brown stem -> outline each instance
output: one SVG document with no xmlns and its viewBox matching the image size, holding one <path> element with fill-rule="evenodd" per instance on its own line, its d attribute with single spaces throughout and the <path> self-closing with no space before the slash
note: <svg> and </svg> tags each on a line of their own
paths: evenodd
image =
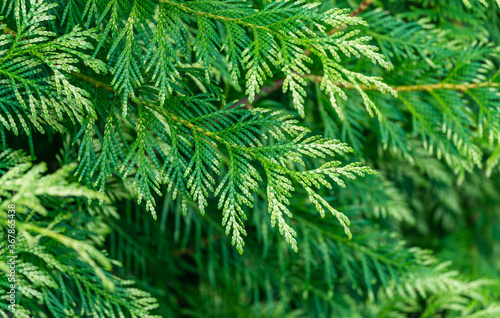
<svg viewBox="0 0 500 318">
<path fill-rule="evenodd" d="M 91 77 L 84 74 L 72 71 L 71 74 L 89 83 L 94 85 L 95 87 L 100 88 L 112 93 L 115 93 L 115 91 L 112 86 L 94 79 L 94 78 Z"/>
<path fill-rule="evenodd" d="M 260 90 L 259 94 L 255 95 L 254 99 L 254 103 L 261 99 L 261 98 L 267 94 L 271 93 L 278 90 L 282 87 L 284 82 L 284 78 L 277 80 L 271 85 L 266 87 L 264 87 Z M 238 102 L 233 105 L 232 108 L 237 107 L 244 105 L 245 105 L 244 108 L 248 108 L 246 109 L 252 108 L 249 103 L 249 98 L 245 97 Z"/>
<path fill-rule="evenodd" d="M 465 91 L 478 88 L 485 87 L 500 87 L 500 83 L 494 82 L 483 82 L 481 83 L 455 84 L 446 83 L 426 84 L 416 85 L 400 86 L 394 87 L 396 92 L 413 91 L 429 91 L 442 89 L 449 90 L 456 90 Z M 370 87 L 369 89 L 374 89 Z"/>
<path fill-rule="evenodd" d="M 13 35 L 14 37 L 16 36 L 16 32 L 13 30 L 7 27 L 4 27 L 3 29 L 3 33 Z M 3 22 L 1 21 L 0 21 L 1 24 Z"/>
<path fill-rule="evenodd" d="M 222 21 L 231 22 L 247 27 L 255 29 L 262 29 L 269 32 L 276 32 L 272 30 L 265 26 L 262 26 L 243 21 L 239 18 L 232 18 L 218 15 L 201 11 L 198 11 L 189 7 L 186 3 L 178 3 L 173 1 L 167 0 L 160 0 L 157 2 L 168 4 L 181 10 L 187 13 L 204 17 L 211 19 Z"/>
<path fill-rule="evenodd" d="M 356 10 L 351 11 L 350 16 L 354 17 L 359 15 L 369 7 L 374 1 L 375 0 L 366 0 L 361 3 L 360 4 Z"/>
<path fill-rule="evenodd" d="M 469 83 L 463 84 L 443 83 L 427 84 L 411 85 L 393 86 L 392 89 L 397 92 L 418 91 L 450 90 L 454 90 L 465 91 L 478 88 L 485 87 L 500 87 L 500 83 L 494 82 L 484 82 L 480 83 Z M 304 77 L 312 80 L 317 83 L 322 82 L 320 81 L 324 78 L 321 76 L 308 75 Z M 359 85 L 362 90 L 377 90 L 377 88 L 373 86 Z M 339 83 L 336 85 L 350 89 L 355 89 L 355 87 L 351 84 L 344 85 Z"/>
</svg>

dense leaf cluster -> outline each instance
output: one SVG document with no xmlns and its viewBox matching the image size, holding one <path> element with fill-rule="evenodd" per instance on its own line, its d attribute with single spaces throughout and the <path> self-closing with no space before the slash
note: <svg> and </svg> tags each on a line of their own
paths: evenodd
<svg viewBox="0 0 500 318">
<path fill-rule="evenodd" d="M 500 159 L 499 2 L 484 0 L 363 1 L 355 11 L 348 10 L 353 1 L 85 0 L 0 0 L 0 131 L 4 151 L 0 156 L 0 206 L 17 205 L 19 303 L 16 316 L 153 317 L 197 316 L 438 317 L 496 317 L 500 313 L 499 240 L 498 163 Z M 0 241 L 0 270 L 6 271 L 6 244 Z M 1 292 L 0 315 L 7 316 L 6 294 Z M 7 219 L 0 214 L 1 230 L 7 231 Z M 25 148 L 30 158 L 10 149 Z M 2 275 L 0 286 L 8 284 Z"/>
</svg>

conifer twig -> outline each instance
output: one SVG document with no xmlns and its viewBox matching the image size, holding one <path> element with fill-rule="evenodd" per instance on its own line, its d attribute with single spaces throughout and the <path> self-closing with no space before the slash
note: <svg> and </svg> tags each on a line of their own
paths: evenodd
<svg viewBox="0 0 500 318">
<path fill-rule="evenodd" d="M 261 98 L 265 95 L 278 90 L 283 86 L 284 82 L 284 77 L 275 81 L 270 85 L 261 89 L 259 93 L 255 95 L 253 103 L 257 102 Z M 354 10 L 350 12 L 350 17 L 354 17 L 358 16 L 370 6 L 375 0 L 366 0 L 361 2 L 359 6 Z M 249 98 L 245 97 L 235 104 L 234 107 L 245 104 L 247 108 L 252 108 L 249 104 Z M 327 34 L 330 35 L 342 29 L 342 27 L 338 28 L 335 28 L 328 31 Z M 305 55 L 309 56 L 312 52 L 306 49 Z"/>
<path fill-rule="evenodd" d="M 200 127 L 193 124 L 188 121 L 168 112 L 164 111 L 164 114 L 174 121 L 179 123 L 190 129 L 195 130 L 205 135 L 213 138 L 219 141 L 221 141 L 220 137 Z M 114 88 L 110 85 L 103 82 L 97 80 L 89 76 L 75 71 L 71 71 L 72 75 L 84 81 L 93 85 L 98 88 L 105 90 L 114 94 L 116 92 Z M 10 34 L 16 37 L 17 33 L 13 30 L 7 27 L 3 27 L 3 33 Z M 134 102 L 144 104 L 150 106 L 148 102 L 132 96 L 130 96 Z"/>
<path fill-rule="evenodd" d="M 116 93 L 112 86 L 109 85 L 103 82 L 101 82 L 91 77 L 84 74 L 73 71 L 72 70 L 71 74 L 89 83 L 94 85 L 95 87 L 100 88 L 112 93 Z M 2 31 L 3 31 L 3 33 L 12 35 L 13 37 L 17 37 L 17 32 L 7 27 L 4 27 Z M 1 21 L 0 21 L 1 24 L 3 22 Z"/>
</svg>

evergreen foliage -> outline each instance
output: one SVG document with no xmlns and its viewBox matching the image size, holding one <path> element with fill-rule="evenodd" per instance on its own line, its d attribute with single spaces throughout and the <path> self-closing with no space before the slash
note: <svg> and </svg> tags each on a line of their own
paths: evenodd
<svg viewBox="0 0 500 318">
<path fill-rule="evenodd" d="M 147 313 L 157 306 L 156 300 L 147 293 L 129 286 L 134 282 L 120 279 L 110 273 L 113 261 L 97 248 L 104 240 L 109 229 L 106 225 L 106 218 L 117 217 L 116 211 L 112 206 L 92 204 L 89 200 L 105 199 L 100 194 L 74 182 L 67 182 L 75 166 L 65 166 L 53 174 L 43 175 L 46 171 L 44 164 L 33 165 L 19 152 L 6 151 L 0 154 L 0 164 L 2 168 L 0 183 L 3 210 L 7 210 L 10 205 L 15 206 L 16 216 L 14 243 L 17 257 L 15 261 L 16 274 L 15 281 L 8 280 L 9 267 L 7 258 L 10 241 L 2 239 L 0 246 L 3 276 L 0 281 L 4 297 L 12 284 L 19 287 L 20 306 L 16 310 L 17 317 L 31 317 L 35 313 L 41 313 L 46 308 L 52 317 L 84 316 L 89 317 L 119 317 L 128 312 L 132 317 L 154 317 Z M 10 218 L 4 214 L 0 219 L 3 228 L 8 228 Z M 1 317 L 8 317 L 5 311 L 8 307 L 3 296 Z"/>
<path fill-rule="evenodd" d="M 497 317 L 500 313 L 499 213 L 500 109 L 499 53 L 500 3 L 491 0 L 397 1 L 219 0 L 0 0 L 0 130 L 4 152 L 0 154 L 0 195 L 2 211 L 16 204 L 18 317 L 206 317 L 273 316 L 324 317 Z M 7 272 L 6 241 L 0 241 L 0 270 Z M 0 315 L 8 317 L 7 295 L 1 292 Z M 9 229 L 5 212 L 0 217 L 4 237 Z M 9 286 L 6 276 L 0 277 L 0 286 Z"/>
</svg>

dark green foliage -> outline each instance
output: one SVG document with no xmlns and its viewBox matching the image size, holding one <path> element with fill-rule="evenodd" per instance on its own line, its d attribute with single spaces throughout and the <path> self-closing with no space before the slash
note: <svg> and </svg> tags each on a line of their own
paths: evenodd
<svg viewBox="0 0 500 318">
<path fill-rule="evenodd" d="M 179 316 L 212 317 L 497 317 L 500 313 L 498 163 L 500 159 L 500 114 L 498 37 L 500 9 L 495 1 L 357 1 L 79 0 L 0 0 L 1 29 L 0 42 L 0 129 L 4 151 L 0 156 L 0 192 L 2 208 L 14 203 L 17 207 L 19 301 L 16 314 L 20 317 L 122 317 Z M 10 150 L 26 142 L 32 159 Z M 6 270 L 6 244 L 1 241 L 0 270 Z M 7 230 L 7 218 L 0 216 L 3 231 Z M 0 316 L 8 309 L 4 300 Z M 361 5 L 350 14 L 349 6 Z"/>
</svg>

